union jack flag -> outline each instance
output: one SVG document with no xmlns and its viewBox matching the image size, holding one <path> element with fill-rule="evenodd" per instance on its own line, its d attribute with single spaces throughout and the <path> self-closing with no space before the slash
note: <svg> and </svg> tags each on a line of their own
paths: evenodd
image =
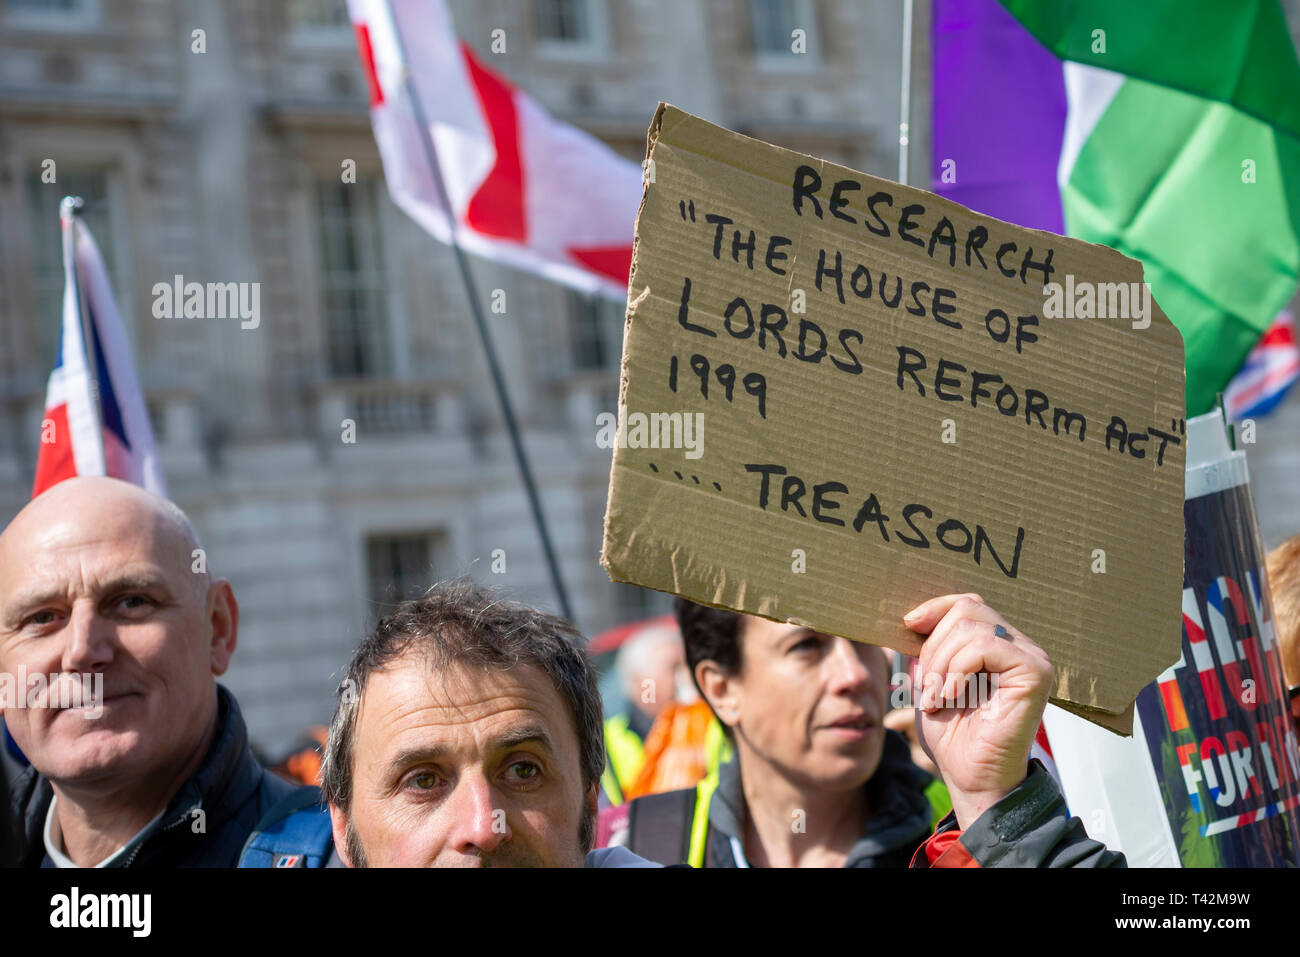
<svg viewBox="0 0 1300 957">
<path fill-rule="evenodd" d="M 100 475 L 123 479 L 165 496 L 165 485 L 145 402 L 134 370 L 129 345 L 99 248 L 84 223 L 74 214 L 79 201 L 68 196 L 60 206 L 65 274 L 61 342 L 54 369 L 50 375 L 33 492 L 33 497 L 61 481 L 80 475 Z"/>
<path fill-rule="evenodd" d="M 1230 382 L 1224 395 L 1225 414 L 1229 421 L 1240 421 L 1246 418 L 1263 415 L 1273 410 L 1282 400 L 1291 386 L 1300 375 L 1300 352 L 1297 348 L 1293 315 L 1288 311 L 1282 311 L 1249 354 L 1242 367 Z"/>
</svg>

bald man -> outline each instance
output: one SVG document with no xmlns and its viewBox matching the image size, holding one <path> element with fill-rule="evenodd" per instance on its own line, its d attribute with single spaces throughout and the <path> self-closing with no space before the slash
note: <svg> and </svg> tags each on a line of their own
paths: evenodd
<svg viewBox="0 0 1300 957">
<path fill-rule="evenodd" d="M 239 612 L 230 582 L 211 577 L 190 521 L 174 503 L 116 479 L 83 477 L 61 482 L 30 502 L 0 535 L 0 676 L 26 680 L 27 697 L 4 702 L 4 721 L 33 766 L 13 784 L 13 810 L 19 824 L 20 864 L 31 867 L 234 866 L 246 839 L 262 815 L 296 789 L 261 767 L 250 753 L 246 729 L 234 698 L 216 683 L 236 649 Z M 31 691 L 39 686 L 101 689 L 82 696 Z"/>
</svg>

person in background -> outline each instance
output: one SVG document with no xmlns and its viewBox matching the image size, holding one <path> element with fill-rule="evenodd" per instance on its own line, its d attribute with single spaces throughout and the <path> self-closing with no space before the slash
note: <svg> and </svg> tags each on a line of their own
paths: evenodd
<svg viewBox="0 0 1300 957">
<path fill-rule="evenodd" d="M 1266 560 L 1267 576 L 1273 605 L 1274 621 L 1279 653 L 1287 687 L 1293 721 L 1300 732 L 1300 534 L 1289 539 L 1268 554 Z"/>
<path fill-rule="evenodd" d="M 297 742 L 280 760 L 273 763 L 268 762 L 271 771 L 289 781 L 299 785 L 316 786 L 320 785 L 320 773 L 323 756 L 328 737 L 328 728 L 323 725 L 313 725 L 302 732 Z"/>
<path fill-rule="evenodd" d="M 604 723 L 604 738 L 608 760 L 601 780 L 603 797 L 611 805 L 620 805 L 625 799 L 625 793 L 638 779 L 645 764 L 645 742 L 656 719 L 677 697 L 678 674 L 685 671 L 685 659 L 681 636 L 675 625 L 650 625 L 628 639 L 618 651 L 614 666 L 627 705 L 626 710 L 610 716 Z"/>
</svg>

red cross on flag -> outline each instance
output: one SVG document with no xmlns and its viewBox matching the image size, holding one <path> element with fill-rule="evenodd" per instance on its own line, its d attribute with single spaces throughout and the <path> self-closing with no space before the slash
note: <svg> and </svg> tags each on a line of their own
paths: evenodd
<svg viewBox="0 0 1300 957">
<path fill-rule="evenodd" d="M 490 69 L 456 35 L 443 0 L 349 0 L 349 11 L 369 85 L 372 123 L 391 197 L 406 213 L 442 242 L 457 241 L 464 249 L 587 291 L 604 291 L 621 297 L 626 294 L 636 216 L 642 193 L 642 169 L 583 131 L 554 119 L 534 100 Z"/>
</svg>

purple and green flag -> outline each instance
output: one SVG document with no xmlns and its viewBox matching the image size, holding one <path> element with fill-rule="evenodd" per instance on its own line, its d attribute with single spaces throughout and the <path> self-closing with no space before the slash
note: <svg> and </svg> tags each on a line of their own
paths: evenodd
<svg viewBox="0 0 1300 957">
<path fill-rule="evenodd" d="M 1155 298 L 1183 335 L 1186 354 L 1188 415 L 1206 412 L 1294 293 L 1300 268 L 1300 66 L 1278 0 L 935 0 L 933 23 L 933 189 L 984 214 L 1109 245 L 1141 261 Z"/>
</svg>

